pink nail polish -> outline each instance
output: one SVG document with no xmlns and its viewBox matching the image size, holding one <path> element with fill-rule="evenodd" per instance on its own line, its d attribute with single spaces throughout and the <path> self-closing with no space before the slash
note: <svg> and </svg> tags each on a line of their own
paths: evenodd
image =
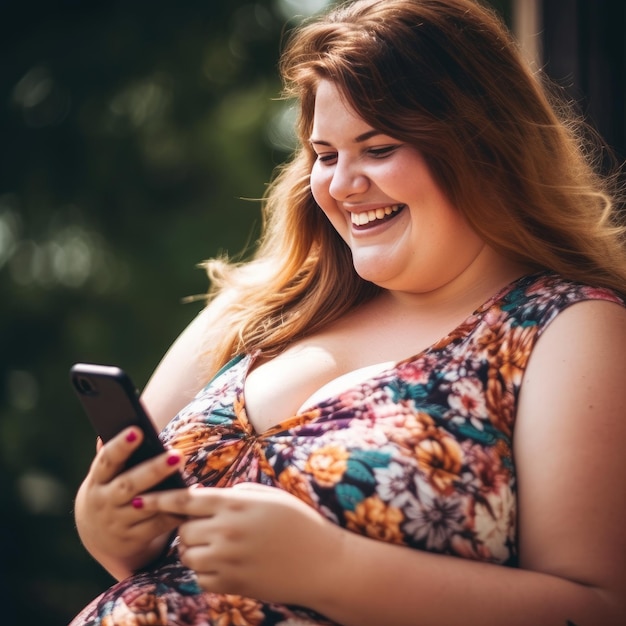
<svg viewBox="0 0 626 626">
<path fill-rule="evenodd" d="M 134 497 L 131 503 L 134 508 L 139 509 L 143 507 L 143 499 L 140 497 Z"/>
<path fill-rule="evenodd" d="M 134 431 L 130 431 L 126 436 L 126 438 L 127 442 L 131 443 L 135 441 L 137 438 L 137 433 Z"/>
<path fill-rule="evenodd" d="M 167 458 L 167 464 L 171 466 L 175 465 L 179 463 L 181 456 L 177 453 L 171 453 Z"/>
</svg>

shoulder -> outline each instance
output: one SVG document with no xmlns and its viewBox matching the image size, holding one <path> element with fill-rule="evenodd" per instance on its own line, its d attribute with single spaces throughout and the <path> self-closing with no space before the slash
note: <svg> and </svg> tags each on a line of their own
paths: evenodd
<svg viewBox="0 0 626 626">
<path fill-rule="evenodd" d="M 621 301 L 610 298 L 601 298 L 571 300 L 564 306 L 559 307 L 544 326 L 531 357 L 529 364 L 530 372 L 541 367 L 544 362 L 553 365 L 556 358 L 573 365 L 586 363 L 588 364 L 615 360 L 620 361 L 623 353 L 626 358 L 626 308 Z"/>
<path fill-rule="evenodd" d="M 596 394 L 612 384 L 617 372 L 621 373 L 626 367 L 626 307 L 623 299 L 612 290 L 593 287 L 552 276 L 548 276 L 530 288 L 537 293 L 534 305 L 540 312 L 535 315 L 539 326 L 536 343 L 530 355 L 523 382 L 524 393 L 529 396 L 533 389 L 540 386 L 542 395 L 548 396 L 560 381 L 568 386 L 583 378 L 589 382 L 585 387 Z"/>
<path fill-rule="evenodd" d="M 158 429 L 162 428 L 185 406 L 190 402 L 198 391 L 217 370 L 217 365 L 211 362 L 211 352 L 210 348 L 212 341 L 217 342 L 228 323 L 226 312 L 232 304 L 233 298 L 229 292 L 224 292 L 218 296 L 199 312 L 172 344 L 153 373 L 142 394 L 142 400 Z"/>
</svg>

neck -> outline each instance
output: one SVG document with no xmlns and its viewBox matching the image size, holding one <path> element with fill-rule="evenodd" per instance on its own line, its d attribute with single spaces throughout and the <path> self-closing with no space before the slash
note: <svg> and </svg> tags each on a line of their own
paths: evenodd
<svg viewBox="0 0 626 626">
<path fill-rule="evenodd" d="M 386 290 L 384 297 L 388 305 L 392 303 L 400 309 L 404 308 L 414 312 L 428 313 L 430 315 L 454 315 L 464 311 L 470 313 L 511 282 L 533 270 L 529 267 L 505 258 L 485 246 L 471 264 L 450 281 L 430 291 L 418 293 Z"/>
</svg>

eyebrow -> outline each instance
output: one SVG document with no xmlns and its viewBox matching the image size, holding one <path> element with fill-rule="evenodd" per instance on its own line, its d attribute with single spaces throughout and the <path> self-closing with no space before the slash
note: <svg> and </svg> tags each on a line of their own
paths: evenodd
<svg viewBox="0 0 626 626">
<path fill-rule="evenodd" d="M 373 137 L 378 135 L 382 135 L 383 133 L 377 130 L 373 129 L 366 132 L 356 137 L 354 140 L 355 143 L 361 143 Z M 330 143 L 322 140 L 318 140 L 311 138 L 309 143 L 320 145 L 330 146 Z"/>
</svg>

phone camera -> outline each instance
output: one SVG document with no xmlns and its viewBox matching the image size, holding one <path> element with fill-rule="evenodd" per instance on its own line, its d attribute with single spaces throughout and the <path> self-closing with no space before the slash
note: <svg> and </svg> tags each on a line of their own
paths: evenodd
<svg viewBox="0 0 626 626">
<path fill-rule="evenodd" d="M 80 393 L 88 395 L 92 395 L 96 393 L 96 390 L 91 380 L 84 376 L 80 376 L 74 379 L 74 384 Z"/>
</svg>

